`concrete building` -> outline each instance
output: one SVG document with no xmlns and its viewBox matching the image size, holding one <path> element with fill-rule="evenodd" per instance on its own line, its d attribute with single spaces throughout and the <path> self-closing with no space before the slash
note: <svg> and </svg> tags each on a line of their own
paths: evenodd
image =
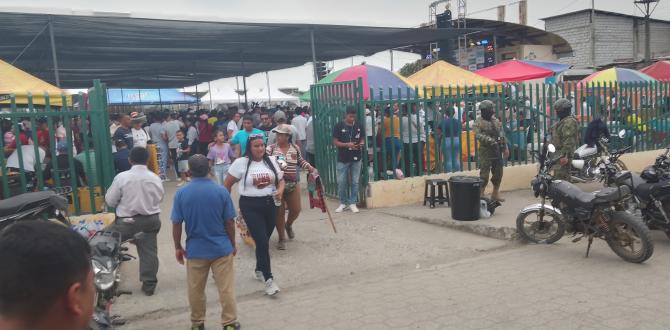
<svg viewBox="0 0 670 330">
<path fill-rule="evenodd" d="M 595 30 L 595 58 L 592 60 L 591 17 L 591 9 L 586 9 L 569 13 L 544 18 L 546 31 L 559 35 L 569 43 L 573 51 L 573 56 L 563 56 L 559 58 L 560 62 L 573 65 L 573 68 L 580 69 L 612 65 L 618 63 L 631 63 L 640 61 L 644 59 L 645 37 L 644 18 L 636 16 L 599 10 L 595 10 L 594 20 Z M 651 43 L 651 59 L 660 58 L 670 55 L 670 21 L 651 19 L 650 27 Z"/>
</svg>

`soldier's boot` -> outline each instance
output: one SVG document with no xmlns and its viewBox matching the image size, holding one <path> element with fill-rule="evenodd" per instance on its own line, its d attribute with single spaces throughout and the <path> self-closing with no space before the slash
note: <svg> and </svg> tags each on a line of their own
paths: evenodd
<svg viewBox="0 0 670 330">
<path fill-rule="evenodd" d="M 499 190 L 499 186 L 495 185 L 494 184 L 493 191 L 491 196 L 491 200 L 492 199 L 496 201 L 503 202 L 506 200 L 502 198 L 500 196 Z"/>
</svg>

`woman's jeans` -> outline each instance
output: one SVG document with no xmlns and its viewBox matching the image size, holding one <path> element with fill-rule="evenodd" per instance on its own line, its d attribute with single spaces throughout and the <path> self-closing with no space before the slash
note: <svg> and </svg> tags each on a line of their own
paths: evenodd
<svg viewBox="0 0 670 330">
<path fill-rule="evenodd" d="M 250 234 L 255 241 L 256 265 L 255 269 L 262 272 L 265 280 L 272 278 L 269 249 L 269 241 L 274 229 L 276 225 L 276 219 L 277 209 L 271 196 L 261 197 L 253 197 L 241 196 L 239 201 L 240 211 L 245 221 Z"/>
<path fill-rule="evenodd" d="M 226 176 L 231 164 L 218 164 L 213 166 L 213 170 L 217 184 L 222 185 L 223 185 Z"/>
<path fill-rule="evenodd" d="M 443 144 L 444 166 L 445 172 L 452 172 L 461 170 L 461 166 L 460 159 L 461 151 L 460 138 L 453 137 L 445 137 Z"/>
<path fill-rule="evenodd" d="M 158 161 L 159 169 L 160 176 L 163 178 L 167 177 L 167 170 L 169 155 L 169 151 L 168 144 L 162 141 L 157 144 L 157 152 L 159 153 L 159 157 Z"/>
<path fill-rule="evenodd" d="M 350 205 L 358 203 L 359 183 L 361 168 L 361 161 L 346 162 L 348 163 L 337 162 L 337 175 L 338 193 L 341 205 Z"/>
</svg>

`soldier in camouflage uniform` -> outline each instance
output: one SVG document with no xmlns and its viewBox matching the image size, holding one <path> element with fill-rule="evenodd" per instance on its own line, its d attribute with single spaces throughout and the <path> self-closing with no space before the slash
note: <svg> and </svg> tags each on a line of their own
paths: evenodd
<svg viewBox="0 0 670 330">
<path fill-rule="evenodd" d="M 485 100 L 480 103 L 479 108 L 481 115 L 477 120 L 474 126 L 475 135 L 479 145 L 480 177 L 482 181 L 481 192 L 482 197 L 489 180 L 489 173 L 492 174 L 491 181 L 493 184 L 493 192 L 490 198 L 499 201 L 504 201 L 499 195 L 499 190 L 503 174 L 503 152 L 505 159 L 510 154 L 503 134 L 501 121 L 494 117 L 494 103 L 488 100 Z"/>
<path fill-rule="evenodd" d="M 569 181 L 570 179 L 571 160 L 579 142 L 579 129 L 577 119 L 571 115 L 572 104 L 569 100 L 562 98 L 556 101 L 553 106 L 560 120 L 560 121 L 552 126 L 551 141 L 556 148 L 556 153 L 554 157 L 561 156 L 559 162 L 554 167 L 554 178 Z"/>
</svg>

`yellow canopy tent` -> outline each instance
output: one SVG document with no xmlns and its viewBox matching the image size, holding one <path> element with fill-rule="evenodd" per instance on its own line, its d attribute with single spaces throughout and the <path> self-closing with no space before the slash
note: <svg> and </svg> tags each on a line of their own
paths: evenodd
<svg viewBox="0 0 670 330">
<path fill-rule="evenodd" d="M 28 103 L 28 93 L 31 93 L 33 97 L 33 104 L 38 105 L 45 105 L 45 94 L 49 95 L 50 106 L 62 106 L 62 96 L 63 91 L 57 87 L 50 84 L 13 66 L 6 62 L 0 60 L 0 104 L 6 104 L 10 103 L 10 95 L 13 94 L 15 95 L 16 104 L 24 105 Z M 67 100 L 68 103 L 72 102 Z"/>
<path fill-rule="evenodd" d="M 440 87 L 442 87 L 444 95 L 448 95 L 451 87 L 451 94 L 455 95 L 459 90 L 461 95 L 469 92 L 480 93 L 480 85 L 482 92 L 486 93 L 495 92 L 497 86 L 498 91 L 502 91 L 502 86 L 500 83 L 456 66 L 440 60 L 417 72 L 407 78 L 411 86 L 418 86 L 420 96 L 427 97 L 432 97 L 433 86 L 435 90 L 435 96 L 441 95 Z M 424 89 L 425 85 L 427 95 L 423 95 Z"/>
</svg>

